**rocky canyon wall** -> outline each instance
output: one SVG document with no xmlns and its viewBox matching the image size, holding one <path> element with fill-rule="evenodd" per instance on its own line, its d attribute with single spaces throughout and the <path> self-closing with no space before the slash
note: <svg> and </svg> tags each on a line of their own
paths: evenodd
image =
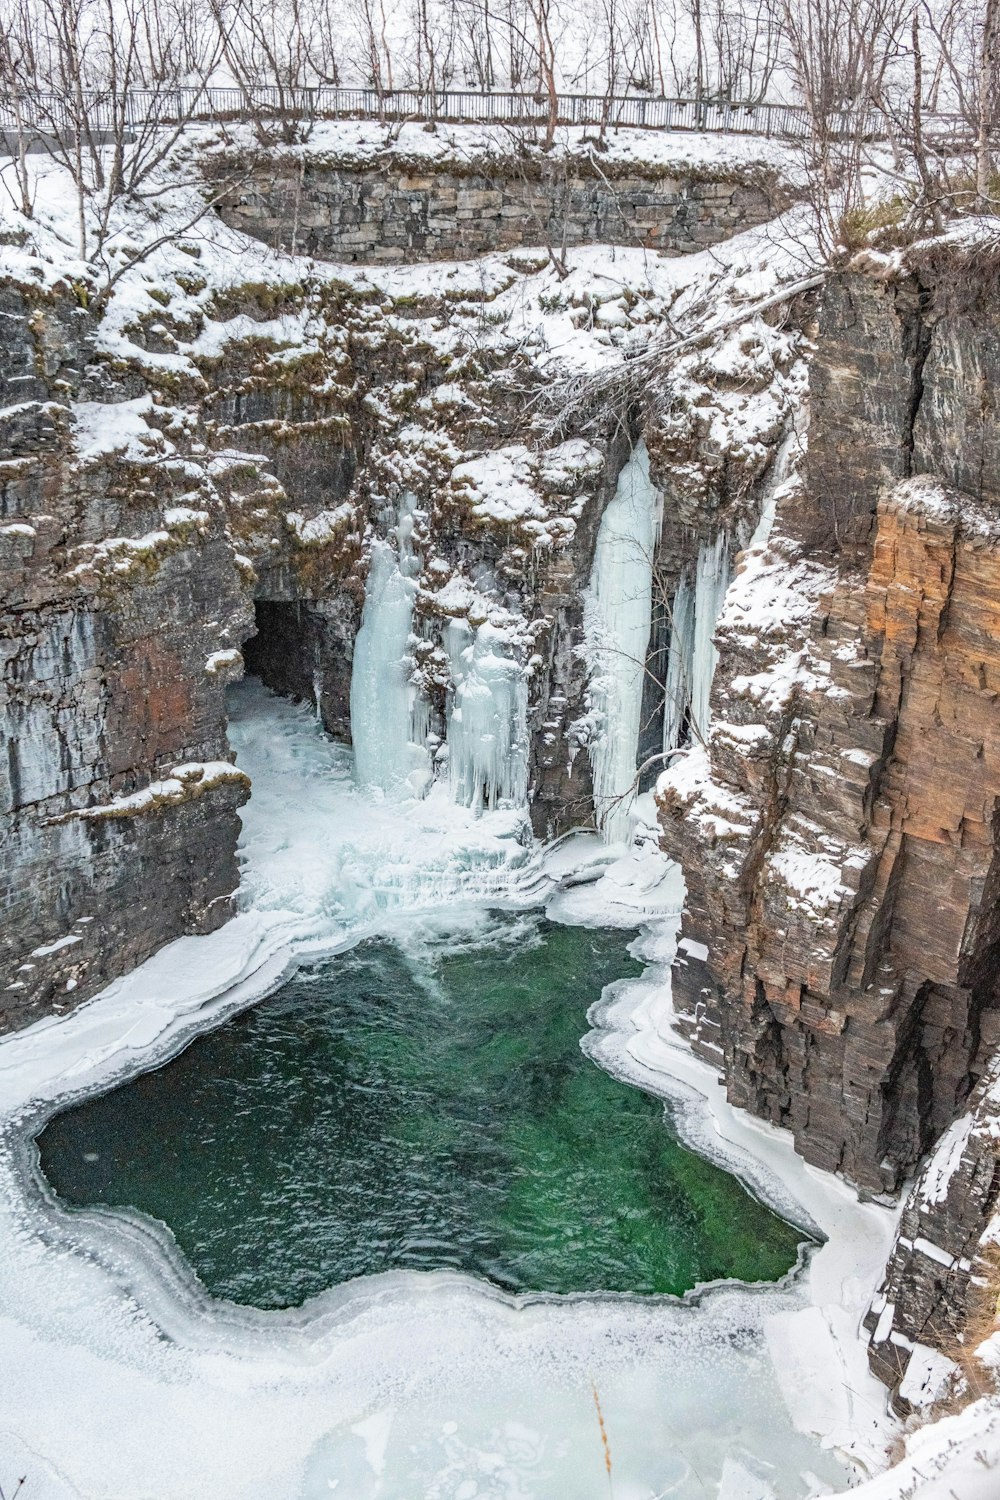
<svg viewBox="0 0 1000 1500">
<path fill-rule="evenodd" d="M 0 571 L 3 581 L 0 795 L 0 1027 L 11 1027 L 69 1007 L 182 931 L 204 931 L 226 920 L 237 879 L 234 846 L 247 781 L 229 762 L 223 703 L 224 686 L 252 617 L 249 590 L 225 537 L 224 497 L 231 476 L 224 460 L 211 473 L 177 457 L 175 444 L 143 420 L 152 401 L 93 363 L 94 320 L 73 296 L 7 284 L 3 294 L 4 403 L 0 419 Z"/>
<path fill-rule="evenodd" d="M 892 1189 L 960 1114 L 1000 1042 L 997 808 L 1000 795 L 1000 524 L 996 379 L 1000 348 L 1000 292 L 995 266 L 972 251 L 939 249 L 898 264 L 875 258 L 830 280 L 817 310 L 808 458 L 780 498 L 770 542 L 747 558 L 721 623 L 712 738 L 661 780 L 659 794 L 666 848 L 683 861 L 689 892 L 674 988 L 684 1023 L 698 1048 L 723 1069 L 733 1101 L 793 1131 L 800 1153 L 875 1193 Z M 953 1187 L 911 1206 L 874 1326 L 873 1364 L 898 1384 L 914 1343 L 962 1322 L 955 1281 L 968 1285 L 972 1249 L 985 1229 L 998 1193 L 992 1145 L 981 1123 L 955 1157 Z"/>
<path fill-rule="evenodd" d="M 505 244 L 517 221 L 506 193 L 524 193 L 517 244 L 535 239 L 535 252 L 421 271 L 422 282 L 281 258 L 214 220 L 216 239 L 180 238 L 102 307 L 87 286 L 15 259 L 1 291 L 0 559 L 3 581 L 0 794 L 0 1028 L 73 1007 L 174 937 L 225 921 L 237 883 L 238 810 L 249 790 L 227 747 L 224 687 L 248 665 L 276 690 L 311 701 L 331 732 L 348 739 L 353 661 L 374 555 L 405 571 L 409 599 L 403 685 L 422 705 L 428 775 L 449 776 L 448 727 L 464 673 L 499 671 L 517 684 L 511 722 L 535 833 L 546 838 L 595 819 L 591 750 L 609 733 L 591 686 L 596 664 L 584 612 L 602 519 L 642 441 L 663 512 L 648 568 L 653 601 L 638 747 L 640 761 L 679 741 L 683 751 L 656 787 L 665 849 L 683 863 L 688 893 L 674 981 L 679 1018 L 697 1050 L 723 1071 L 734 1102 L 791 1130 L 803 1156 L 876 1194 L 891 1193 L 938 1144 L 915 1189 L 870 1325 L 873 1365 L 907 1404 L 919 1351 L 949 1349 L 974 1311 L 984 1238 L 1000 1197 L 997 1049 L 1000 1042 L 1000 453 L 1000 279 L 970 243 L 864 260 L 831 276 L 818 299 L 739 317 L 630 382 L 587 383 L 622 370 L 667 326 L 699 326 L 760 296 L 755 270 L 712 254 L 688 282 L 653 275 L 646 257 L 563 276 L 537 238 L 549 180 L 527 172 L 498 187 L 450 170 L 405 185 L 396 159 L 376 167 L 317 162 L 228 201 L 226 219 L 254 218 L 263 237 L 311 233 L 314 252 L 431 259 Z M 633 239 L 677 251 L 774 211 L 770 188 L 705 180 L 703 193 L 661 180 L 655 203 L 619 173 Z M 566 236 L 613 238 L 602 169 L 574 187 L 563 164 Z M 554 348 L 577 355 L 575 401 L 553 409 Z M 715 605 L 739 559 L 715 636 L 719 658 L 707 717 Z M 478 774 L 455 792 L 474 804 L 489 793 Z"/>
<path fill-rule="evenodd" d="M 248 664 L 275 689 L 312 700 L 332 732 L 349 738 L 352 659 L 373 545 L 399 549 L 404 512 L 415 586 L 410 681 L 426 707 L 430 738 L 443 747 L 455 680 L 454 640 L 488 643 L 523 685 L 524 722 L 519 728 L 534 829 L 546 837 L 594 818 L 583 606 L 600 519 L 634 443 L 646 432 L 658 484 L 670 493 L 658 566 L 669 583 L 737 509 L 745 521 L 787 402 L 764 403 L 744 457 L 730 462 L 721 428 L 693 412 L 721 381 L 736 409 L 757 399 L 775 364 L 763 334 L 717 368 L 686 366 L 687 387 L 587 420 L 586 438 L 544 416 L 551 343 L 578 344 L 588 368 L 617 362 L 657 329 L 677 290 L 655 291 L 643 257 L 617 275 L 558 276 L 540 240 L 540 206 L 559 204 L 567 243 L 617 235 L 609 219 L 630 192 L 628 236 L 685 249 L 768 215 L 786 192 L 772 171 L 648 174 L 607 161 L 504 169 L 489 185 L 445 162 L 408 187 L 393 179 L 409 168 L 389 152 L 379 164 L 301 164 L 293 203 L 283 161 L 251 191 L 276 193 L 271 209 L 304 249 L 301 190 L 319 194 L 332 230 L 331 254 L 366 192 L 386 253 L 458 255 L 496 243 L 537 246 L 518 261 L 467 262 L 418 287 L 275 255 L 213 219 L 196 234 L 171 237 L 109 297 L 62 274 L 58 246 L 52 261 L 5 249 L 2 547 L 5 747 L 0 782 L 0 1025 L 9 1028 L 78 1003 L 173 937 L 224 921 L 236 883 L 237 810 L 248 790 L 227 749 L 224 686 Z M 680 482 L 672 470 L 704 449 L 714 476 L 702 494 L 700 460 Z M 708 307 L 725 264 L 701 268 Z M 331 192 L 345 213 L 330 217 Z"/>
</svg>

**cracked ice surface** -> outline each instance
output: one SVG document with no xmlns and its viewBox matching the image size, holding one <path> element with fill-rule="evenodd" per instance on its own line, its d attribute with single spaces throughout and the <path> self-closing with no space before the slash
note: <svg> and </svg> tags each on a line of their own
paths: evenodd
<svg viewBox="0 0 1000 1500">
<path fill-rule="evenodd" d="M 877 1209 L 852 1220 L 850 1204 L 817 1179 L 808 1198 L 799 1195 L 809 1171 L 787 1172 L 777 1158 L 754 1168 L 753 1129 L 735 1143 L 721 1104 L 710 1117 L 691 1102 L 711 1086 L 670 1039 L 664 970 L 682 892 L 676 871 L 647 846 L 617 861 L 595 841 L 569 840 L 544 858 L 528 844 L 518 814 L 472 815 L 439 787 L 417 803 L 357 791 L 348 753 L 322 736 L 311 714 L 249 686 L 240 690 L 233 742 L 256 787 L 245 813 L 242 913 L 215 935 L 178 941 L 71 1016 L 46 1021 L 0 1042 L 0 1102 L 6 1122 L 0 1149 L 0 1354 L 5 1375 L 0 1418 L 0 1483 L 26 1472 L 32 1499 L 175 1500 L 182 1496 L 268 1500 L 588 1500 L 608 1493 L 592 1388 L 598 1389 L 611 1446 L 616 1499 L 798 1500 L 844 1482 L 844 1472 L 809 1434 L 835 1431 L 820 1395 L 796 1432 L 771 1354 L 776 1327 L 787 1335 L 784 1350 L 812 1342 L 821 1359 L 839 1347 L 829 1308 L 810 1303 L 810 1284 L 828 1251 L 815 1254 L 808 1275 L 775 1287 L 720 1286 L 692 1299 L 554 1298 L 520 1304 L 462 1274 L 393 1273 L 338 1287 L 290 1313 L 261 1313 L 209 1300 L 158 1226 L 138 1217 L 63 1212 L 38 1182 L 24 1125 L 60 1100 L 160 1060 L 215 1018 L 275 987 L 297 955 L 348 944 L 367 931 L 472 923 L 486 904 L 535 903 L 563 885 L 551 909 L 558 920 L 646 922 L 647 975 L 602 1001 L 588 1048 L 610 1067 L 641 1070 L 648 1087 L 678 1072 L 687 1090 L 686 1127 L 769 1191 L 800 1203 L 823 1228 L 832 1229 L 829 1202 L 842 1217 L 841 1238 L 868 1224 L 867 1256 L 883 1227 Z M 842 1246 L 820 1287 L 828 1303 L 853 1263 L 862 1282 L 870 1267 Z M 576 885 L 587 862 L 607 871 L 599 884 Z"/>
</svg>

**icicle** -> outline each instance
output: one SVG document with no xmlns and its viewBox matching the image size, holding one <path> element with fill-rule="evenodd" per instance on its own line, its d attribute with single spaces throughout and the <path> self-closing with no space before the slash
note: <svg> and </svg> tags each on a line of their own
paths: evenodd
<svg viewBox="0 0 1000 1500">
<path fill-rule="evenodd" d="M 608 843 L 627 838 L 636 767 L 645 666 L 651 627 L 653 553 L 657 544 L 663 499 L 651 484 L 646 446 L 641 441 L 620 474 L 616 493 L 602 515 L 585 609 L 585 633 L 591 670 L 590 706 L 601 722 L 600 732 L 592 739 L 589 749 L 593 771 L 595 812 L 598 824 Z"/>
<path fill-rule="evenodd" d="M 755 529 L 747 546 L 748 551 L 764 547 L 769 539 L 776 515 L 778 491 L 789 476 L 793 449 L 800 440 L 793 422 L 777 451 L 768 480 L 760 515 Z"/>
<path fill-rule="evenodd" d="M 663 750 L 675 749 L 685 738 L 685 719 L 690 724 L 695 738 L 708 736 L 711 685 L 718 657 L 713 638 L 730 578 L 729 542 L 725 534 L 721 534 L 711 543 L 702 543 L 695 568 L 693 587 L 688 570 L 681 575 L 671 607 L 672 627 L 666 678 L 663 735 Z"/>
<path fill-rule="evenodd" d="M 451 620 L 445 630 L 445 643 L 450 659 L 453 682 L 447 729 L 449 771 L 453 796 L 457 802 L 473 808 L 494 807 L 500 802 L 524 803 L 527 792 L 527 684 L 524 671 L 512 653 L 510 642 L 500 630 L 485 621 L 475 629 L 464 620 Z"/>
<path fill-rule="evenodd" d="M 409 644 L 412 627 L 418 565 L 412 546 L 414 498 L 406 494 L 401 503 L 397 527 L 397 549 L 384 540 L 376 540 L 372 547 L 362 622 L 355 642 L 350 698 L 355 777 L 360 786 L 421 795 L 429 780 L 428 755 L 422 739 L 414 739 L 414 727 L 422 723 L 425 711 L 410 680 Z"/>
<path fill-rule="evenodd" d="M 712 544 L 702 544 L 699 553 L 696 578 L 694 644 L 691 680 L 691 719 L 702 738 L 707 738 L 711 687 L 718 656 L 713 637 L 730 577 L 728 539 L 721 533 Z"/>
<path fill-rule="evenodd" d="M 312 683 L 314 698 L 316 722 L 322 724 L 322 675 L 318 665 L 314 670 L 312 679 Z"/>
<path fill-rule="evenodd" d="M 679 580 L 671 606 L 671 630 L 665 686 L 663 745 L 665 751 L 675 748 L 680 744 L 690 700 L 690 687 L 693 661 L 695 614 L 695 595 L 686 571 Z"/>
</svg>

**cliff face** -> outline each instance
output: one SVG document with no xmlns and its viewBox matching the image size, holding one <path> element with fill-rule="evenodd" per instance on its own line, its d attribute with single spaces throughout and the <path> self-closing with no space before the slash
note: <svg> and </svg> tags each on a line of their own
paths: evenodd
<svg viewBox="0 0 1000 1500">
<path fill-rule="evenodd" d="M 0 1027 L 18 1026 L 47 1011 L 66 1008 L 182 931 L 203 931 L 224 921 L 237 880 L 234 844 L 247 781 L 228 763 L 223 688 L 249 623 L 249 590 L 223 534 L 224 464 L 214 477 L 179 459 L 175 444 L 143 420 L 149 398 L 122 401 L 108 421 L 106 401 L 133 395 L 91 362 L 94 321 L 70 295 L 9 287 L 4 292 L 5 411 L 0 422 L 0 562 L 5 586 L 0 648 L 4 668 L 0 702 L 5 744 L 0 769 Z"/>
<path fill-rule="evenodd" d="M 312 700 L 329 730 L 349 738 L 352 659 L 373 547 L 408 548 L 415 599 L 405 667 L 440 744 L 456 682 L 449 633 L 471 640 L 483 628 L 525 688 L 524 751 L 532 825 L 543 838 L 594 818 L 589 745 L 602 731 L 590 692 L 583 606 L 602 515 L 640 435 L 663 501 L 638 758 L 661 749 L 682 597 L 690 632 L 707 638 L 697 593 L 702 559 L 743 556 L 718 629 L 712 727 L 679 725 L 691 743 L 657 787 L 665 849 L 683 864 L 688 892 L 674 985 L 680 1020 L 696 1048 L 724 1071 L 733 1101 L 793 1131 L 801 1154 L 873 1193 L 889 1192 L 941 1140 L 913 1193 L 870 1325 L 873 1367 L 910 1400 L 915 1352 L 952 1347 L 974 1307 L 982 1243 L 1000 1200 L 1000 1100 L 993 1063 L 1000 1045 L 1000 287 L 995 269 L 945 247 L 896 266 L 875 259 L 830 279 L 817 306 L 797 309 L 813 335 L 807 457 L 801 336 L 753 316 L 692 347 L 616 401 L 587 383 L 645 347 L 652 328 L 696 326 L 759 295 L 744 266 L 714 258 L 687 282 L 625 250 L 563 279 L 540 257 L 423 271 L 416 285 L 270 257 L 242 266 L 247 241 L 234 236 L 198 275 L 199 244 L 179 243 L 98 317 L 80 286 L 10 275 L 0 298 L 5 359 L 0 382 L 0 566 L 3 576 L 0 802 L 0 1030 L 76 1004 L 177 935 L 215 927 L 231 912 L 239 807 L 249 792 L 226 743 L 224 685 L 247 664 L 276 690 Z M 581 398 L 555 417 L 544 402 L 557 348 L 574 350 Z"/>
<path fill-rule="evenodd" d="M 140 271 L 124 297 L 99 313 L 87 308 L 88 292 L 50 274 L 9 275 L 3 294 L 3 411 L 0 420 L 0 532 L 3 755 L 0 759 L 0 1028 L 73 1006 L 179 934 L 205 930 L 228 917 L 236 881 L 237 810 L 249 788 L 229 760 L 223 688 L 241 669 L 244 644 L 253 669 L 278 690 L 314 699 L 330 729 L 348 737 L 351 664 L 372 541 L 392 537 L 406 496 L 420 565 L 412 670 L 426 695 L 432 727 L 442 735 L 451 670 L 443 638 L 449 624 L 497 630 L 526 682 L 529 780 L 537 829 L 549 834 L 593 816 L 588 757 L 574 728 L 585 718 L 587 669 L 580 655 L 583 601 L 600 515 L 630 447 L 612 421 L 591 440 L 538 438 L 529 411 L 542 383 L 530 334 L 508 335 L 492 304 L 514 279 L 518 296 L 540 296 L 531 267 L 518 278 L 494 264 L 415 298 L 328 276 L 282 280 L 302 262 L 241 264 L 241 239 L 226 257 L 228 279 L 198 275 L 199 244 L 167 247 L 153 276 Z M 618 284 L 598 290 L 585 278 L 583 293 L 556 297 L 556 315 L 606 357 L 656 309 L 628 314 Z"/>
<path fill-rule="evenodd" d="M 938 1399 L 945 1391 L 949 1365 L 965 1372 L 976 1394 L 989 1380 L 974 1364 L 978 1341 L 993 1330 L 997 1296 L 1000 1186 L 1000 1078 L 995 1058 L 968 1102 L 967 1110 L 951 1124 L 925 1165 L 907 1201 L 883 1282 L 864 1321 L 871 1338 L 869 1356 L 872 1369 L 892 1389 L 894 1404 L 902 1414 Z"/>
<path fill-rule="evenodd" d="M 792 1130 L 803 1156 L 875 1192 L 892 1189 L 959 1114 L 1000 1041 L 997 808 L 1000 795 L 1000 508 L 997 504 L 995 373 L 1000 351 L 1000 303 L 995 272 L 974 274 L 942 253 L 891 276 L 880 265 L 835 278 L 821 302 L 812 368 L 809 455 L 799 479 L 782 493 L 769 545 L 748 559 L 721 621 L 711 743 L 661 779 L 659 793 L 666 848 L 684 863 L 689 895 L 675 985 L 684 1024 L 702 1053 L 722 1065 L 734 1101 Z M 969 1169 L 953 1227 L 922 1236 L 959 1261 L 982 1233 L 996 1193 L 992 1169 L 980 1161 Z M 929 1320 L 899 1295 L 902 1328 Z M 909 1272 L 897 1264 L 890 1279 L 902 1285 Z"/>
</svg>

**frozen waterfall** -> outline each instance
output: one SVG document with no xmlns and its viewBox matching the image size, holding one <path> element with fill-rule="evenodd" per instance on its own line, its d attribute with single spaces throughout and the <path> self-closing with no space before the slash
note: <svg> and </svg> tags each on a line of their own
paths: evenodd
<svg viewBox="0 0 1000 1500">
<path fill-rule="evenodd" d="M 616 842 L 627 838 L 637 759 L 645 667 L 651 627 L 653 554 L 658 540 L 663 498 L 651 483 L 646 445 L 641 440 L 621 473 L 615 494 L 602 516 L 585 607 L 585 639 L 590 668 L 590 708 L 601 724 L 590 745 L 596 819 L 607 842 Z"/>
<path fill-rule="evenodd" d="M 458 803 L 475 809 L 496 807 L 500 801 L 523 805 L 527 794 L 527 683 L 524 670 L 513 653 L 511 643 L 500 629 L 485 621 L 475 628 L 463 619 L 453 619 L 445 627 L 445 643 L 450 661 L 453 683 L 449 707 L 447 732 L 450 781 L 454 798 Z"/>
<path fill-rule="evenodd" d="M 401 503 L 396 531 L 396 546 L 379 538 L 372 545 L 362 621 L 355 643 L 350 692 L 350 708 L 356 782 L 359 786 L 422 795 L 429 780 L 429 759 L 420 728 L 427 717 L 410 677 L 409 644 L 412 630 L 417 566 L 410 541 L 415 500 L 407 494 Z"/>
<path fill-rule="evenodd" d="M 671 635 L 667 668 L 663 731 L 663 749 L 668 750 L 678 747 L 684 735 L 685 721 L 691 724 L 696 735 L 706 736 L 709 724 L 711 687 L 718 656 L 713 637 L 730 579 L 729 543 L 726 534 L 719 534 L 714 541 L 701 543 L 692 581 L 690 570 L 685 570 L 678 583 L 671 606 Z"/>
<path fill-rule="evenodd" d="M 691 717 L 703 736 L 707 735 L 710 713 L 710 693 L 718 656 L 713 638 L 730 577 L 728 538 L 721 533 L 712 544 L 703 543 L 699 551 L 696 574 L 694 635 L 691 681 Z"/>
<path fill-rule="evenodd" d="M 675 748 L 680 742 L 690 697 L 691 666 L 694 648 L 696 593 L 686 571 L 679 580 L 671 606 L 671 629 L 665 686 L 663 737 L 663 750 Z"/>
</svg>

